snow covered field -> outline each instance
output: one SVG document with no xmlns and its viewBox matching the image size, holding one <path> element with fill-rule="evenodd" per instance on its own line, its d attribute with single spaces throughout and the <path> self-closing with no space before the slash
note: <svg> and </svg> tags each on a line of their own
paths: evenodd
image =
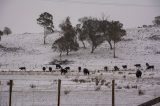
<svg viewBox="0 0 160 106">
<path fill-rule="evenodd" d="M 8 103 L 8 89 L 7 80 L 13 79 L 14 83 L 13 90 L 13 106 L 56 106 L 57 102 L 57 79 L 62 79 L 61 100 L 61 106 L 111 106 L 111 80 L 115 79 L 116 82 L 115 87 L 115 98 L 116 106 L 137 106 L 137 105 L 154 98 L 160 96 L 160 54 L 160 28 L 151 28 L 127 29 L 127 36 L 124 37 L 122 41 L 117 44 L 116 50 L 116 54 L 118 58 L 113 59 L 113 51 L 109 50 L 109 47 L 107 43 L 105 43 L 95 50 L 96 53 L 90 54 L 90 49 L 89 44 L 86 50 L 81 48 L 78 52 L 72 52 L 69 56 L 63 55 L 62 58 L 64 60 L 66 59 L 73 62 L 72 64 L 64 65 L 62 66 L 70 66 L 72 71 L 66 76 L 62 76 L 58 71 L 49 75 L 39 74 L 41 75 L 4 75 L 0 71 L 0 82 L 1 80 L 0 89 L 0 106 L 6 106 Z M 3 36 L 0 45 L 0 65 L 1 71 L 17 71 L 18 67 L 25 66 L 27 67 L 27 71 L 33 70 L 34 71 L 41 71 L 42 66 L 48 66 L 49 62 L 53 61 L 55 59 L 59 59 L 59 54 L 55 52 L 50 48 L 55 39 L 59 37 L 57 33 L 48 36 L 47 39 L 48 44 L 43 45 L 43 34 L 34 34 L 26 33 L 24 34 Z M 117 65 L 122 70 L 121 65 L 128 65 L 128 71 L 116 72 L 111 72 L 113 71 L 106 72 L 102 71 L 98 74 L 97 70 L 103 70 L 103 66 L 108 66 L 111 71 L 115 65 Z M 134 75 L 136 69 L 133 65 L 137 63 L 142 65 L 143 71 L 142 78 L 138 80 Z M 94 72 L 89 76 L 83 76 L 83 73 L 77 73 L 77 66 L 85 67 Z M 155 70 L 145 70 L 146 66 L 145 65 L 146 61 L 150 64 L 155 66 Z M 99 78 L 105 80 L 103 85 L 99 84 L 97 87 L 95 84 L 95 78 Z M 138 91 L 141 91 L 145 94 L 139 95 Z M 31 85 L 36 85 L 32 89 Z M 85 81 L 80 83 L 80 80 Z M 56 66 L 51 66 L 54 68 Z M 101 72 L 103 74 L 101 77 Z"/>
<path fill-rule="evenodd" d="M 78 52 L 72 52 L 69 56 L 63 55 L 62 58 L 64 60 L 66 59 L 73 62 L 74 63 L 68 65 L 74 70 L 79 66 L 88 68 L 92 70 L 103 69 L 104 66 L 107 66 L 111 69 L 109 70 L 113 69 L 113 66 L 118 65 L 121 69 L 121 65 L 128 65 L 128 68 L 133 69 L 134 67 L 135 69 L 134 64 L 139 63 L 141 63 L 144 68 L 147 61 L 150 65 L 154 64 L 156 69 L 160 69 L 160 59 L 159 61 L 160 55 L 160 35 L 160 28 L 156 28 L 154 27 L 152 28 L 127 29 L 127 36 L 124 37 L 123 41 L 119 42 L 117 45 L 116 50 L 116 54 L 118 58 L 114 59 L 113 56 L 113 51 L 109 50 L 109 46 L 108 43 L 105 43 L 99 47 L 95 50 L 95 53 L 91 54 L 90 53 L 90 46 L 88 45 L 87 49 L 85 49 L 81 48 Z M 2 40 L 0 43 L 0 63 L 1 69 L 13 70 L 17 70 L 19 66 L 25 66 L 29 69 L 27 70 L 41 69 L 41 67 L 48 64 L 55 59 L 59 59 L 59 53 L 55 52 L 51 49 L 52 43 L 53 45 L 54 40 L 58 38 L 58 33 L 53 34 L 48 36 L 46 41 L 49 44 L 43 45 L 43 34 L 37 34 L 23 33 L 25 34 L 14 35 L 4 36 L 3 35 Z M 150 37 L 154 38 L 154 35 L 156 35 L 157 40 L 152 40 Z"/>
</svg>

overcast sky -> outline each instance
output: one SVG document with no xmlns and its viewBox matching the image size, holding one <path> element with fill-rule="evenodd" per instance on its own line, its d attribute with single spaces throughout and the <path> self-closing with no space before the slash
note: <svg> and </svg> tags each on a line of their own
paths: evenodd
<svg viewBox="0 0 160 106">
<path fill-rule="evenodd" d="M 54 21 L 55 28 L 57 29 L 59 24 L 65 19 L 65 17 L 69 16 L 71 17 L 71 21 L 74 25 L 78 23 L 78 19 L 84 16 L 91 16 L 101 18 L 103 13 L 110 20 L 118 20 L 122 23 L 123 23 L 125 28 L 130 28 L 140 26 L 144 24 L 148 24 L 146 25 L 152 24 L 154 17 L 160 15 L 160 0 L 0 0 L 0 30 L 2 30 L 6 26 L 10 27 L 13 32 L 14 33 L 18 33 L 31 32 L 35 33 L 43 31 L 41 27 L 37 24 L 36 20 L 39 16 L 40 14 L 44 12 L 48 12 L 52 14 L 54 18 L 53 23 Z"/>
</svg>

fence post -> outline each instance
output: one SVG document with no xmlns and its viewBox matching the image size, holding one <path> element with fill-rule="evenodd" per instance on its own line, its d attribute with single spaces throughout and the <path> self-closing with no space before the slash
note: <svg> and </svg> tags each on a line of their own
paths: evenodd
<svg viewBox="0 0 160 106">
<path fill-rule="evenodd" d="M 60 96 L 61 84 L 61 80 L 59 78 L 58 83 L 58 101 L 57 106 L 60 106 Z"/>
<path fill-rule="evenodd" d="M 112 80 L 112 106 L 115 106 L 115 86 L 114 88 L 115 84 L 115 80 Z"/>
<path fill-rule="evenodd" d="M 12 92 L 13 80 L 10 80 L 9 83 L 10 88 L 9 95 L 9 106 L 11 106 L 12 100 Z"/>
</svg>

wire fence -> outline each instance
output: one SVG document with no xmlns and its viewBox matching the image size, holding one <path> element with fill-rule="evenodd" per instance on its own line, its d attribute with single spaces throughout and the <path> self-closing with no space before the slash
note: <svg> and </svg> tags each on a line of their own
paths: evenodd
<svg viewBox="0 0 160 106">
<path fill-rule="evenodd" d="M 112 104 L 112 90 L 111 81 L 107 81 L 107 85 L 103 84 L 96 85 L 95 82 L 87 82 L 79 83 L 81 82 L 76 82 L 70 79 L 62 79 L 61 87 L 60 102 L 60 106 L 111 106 Z M 58 80 L 50 80 L 52 79 L 46 80 L 41 79 L 37 80 L 26 80 L 14 79 L 13 82 L 12 95 L 12 99 L 11 106 L 57 106 L 58 92 Z M 115 105 L 118 106 L 137 106 L 137 105 L 154 98 L 157 96 L 160 96 L 156 93 L 160 91 L 158 90 L 160 87 L 154 88 L 150 87 L 142 89 L 138 87 L 141 86 L 142 82 L 138 82 L 140 83 L 137 83 L 137 88 L 136 86 L 132 87 L 127 85 L 126 86 L 122 86 L 120 87 L 119 85 L 115 84 Z M 0 79 L 0 106 L 9 106 L 9 93 L 10 89 L 9 80 L 4 79 Z M 126 85 L 127 83 L 129 81 L 126 81 Z"/>
</svg>

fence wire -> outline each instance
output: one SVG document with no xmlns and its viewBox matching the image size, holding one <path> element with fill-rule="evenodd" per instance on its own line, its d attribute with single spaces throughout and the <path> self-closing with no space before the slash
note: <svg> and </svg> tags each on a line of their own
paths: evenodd
<svg viewBox="0 0 160 106">
<path fill-rule="evenodd" d="M 12 99 L 12 106 L 57 106 L 58 82 L 55 80 L 24 80 L 16 79 L 18 80 L 13 80 Z M 60 102 L 60 106 L 111 106 L 112 100 L 112 90 L 111 86 L 107 85 L 108 86 L 102 85 L 104 86 L 96 86 L 95 83 L 88 82 L 82 83 L 73 82 L 72 80 L 62 80 L 61 89 Z M 141 103 L 145 102 L 147 100 L 153 99 L 156 95 L 155 89 L 150 88 L 146 88 L 144 94 L 140 95 L 138 94 L 139 90 L 138 88 L 118 88 L 116 85 L 115 90 L 115 105 L 118 106 L 136 106 Z M 10 80 L 1 80 L 0 83 L 0 106 L 8 106 L 9 104 L 9 88 L 8 81 Z"/>
</svg>

